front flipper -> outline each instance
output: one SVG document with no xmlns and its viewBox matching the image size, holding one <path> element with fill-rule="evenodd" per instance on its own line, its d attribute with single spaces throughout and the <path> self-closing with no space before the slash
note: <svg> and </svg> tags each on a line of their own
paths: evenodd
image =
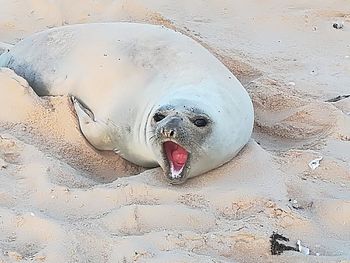
<svg viewBox="0 0 350 263">
<path fill-rule="evenodd" d="M 106 123 L 99 121 L 94 118 L 94 114 L 88 109 L 81 104 L 76 98 L 72 96 L 71 99 L 73 103 L 78 118 L 81 131 L 89 143 L 93 145 L 96 148 L 100 150 L 113 150 L 115 149 L 113 141 L 111 137 L 111 132 L 110 127 L 108 127 Z"/>
</svg>

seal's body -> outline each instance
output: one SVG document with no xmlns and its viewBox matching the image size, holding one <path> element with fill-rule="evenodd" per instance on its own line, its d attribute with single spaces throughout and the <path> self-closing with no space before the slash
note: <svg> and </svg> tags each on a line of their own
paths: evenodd
<svg viewBox="0 0 350 263">
<path fill-rule="evenodd" d="M 251 101 L 246 91 L 232 73 L 208 51 L 196 42 L 180 33 L 160 26 L 130 23 L 101 23 L 66 26 L 49 30 L 35 34 L 19 42 L 8 52 L 0 55 L 0 66 L 11 68 L 19 75 L 26 79 L 38 95 L 67 95 L 72 96 L 82 132 L 88 141 L 96 148 L 102 150 L 114 150 L 124 158 L 136 164 L 146 167 L 161 166 L 171 183 L 181 183 L 187 178 L 195 176 L 217 167 L 232 159 L 249 140 L 253 125 L 253 109 Z"/>
</svg>

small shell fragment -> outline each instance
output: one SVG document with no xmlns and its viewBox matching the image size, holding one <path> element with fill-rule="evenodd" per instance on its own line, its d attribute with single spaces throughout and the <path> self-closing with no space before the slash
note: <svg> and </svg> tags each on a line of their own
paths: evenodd
<svg viewBox="0 0 350 263">
<path fill-rule="evenodd" d="M 5 169 L 9 166 L 8 165 L 3 159 L 0 159 L 0 169 Z"/>
<path fill-rule="evenodd" d="M 318 167 L 320 166 L 320 162 L 323 158 L 324 157 L 321 157 L 317 158 L 309 162 L 309 164 L 308 164 L 311 169 L 314 170 Z"/>
<path fill-rule="evenodd" d="M 336 22 L 334 23 L 333 24 L 333 28 L 338 29 L 343 29 L 344 27 L 344 22 Z"/>
<path fill-rule="evenodd" d="M 309 255 L 310 253 L 310 252 L 309 248 L 305 247 L 306 246 L 301 245 L 301 241 L 299 240 L 297 240 L 296 244 L 297 244 L 299 252 L 305 255 Z"/>
<path fill-rule="evenodd" d="M 292 207 L 296 209 L 299 209 L 300 208 L 297 200 L 291 200 Z"/>
</svg>

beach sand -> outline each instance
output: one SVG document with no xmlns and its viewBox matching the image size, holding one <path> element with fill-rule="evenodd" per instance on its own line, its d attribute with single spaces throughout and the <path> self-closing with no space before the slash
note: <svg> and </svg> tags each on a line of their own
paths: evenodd
<svg viewBox="0 0 350 263">
<path fill-rule="evenodd" d="M 252 139 L 239 155 L 226 165 L 177 186 L 169 185 L 164 179 L 160 168 L 146 170 L 127 162 L 113 153 L 96 151 L 85 140 L 81 134 L 70 100 L 66 97 L 38 97 L 24 80 L 8 69 L 0 69 L 0 262 L 350 262 L 350 97 L 331 102 L 337 96 L 350 94 L 350 3 L 343 1 L 281 1 L 273 0 L 263 3 L 257 0 L 242 1 L 163 1 L 159 0 L 141 1 L 50 1 L 38 0 L 18 1 L 2 0 L 0 4 L 0 48 L 4 50 L 24 37 L 47 28 L 78 23 L 124 21 L 160 24 L 179 31 L 198 41 L 215 55 L 240 79 L 252 98 L 255 109 L 255 125 Z M 309 256 L 297 251 L 285 251 L 278 255 L 271 255 L 270 237 L 274 232 L 291 239 L 286 244 L 295 247 L 298 239 L 310 251 Z M 319 166 L 313 170 L 309 166 L 310 161 L 320 158 Z M 342 30 L 334 28 L 333 23 L 344 23 Z"/>
</svg>

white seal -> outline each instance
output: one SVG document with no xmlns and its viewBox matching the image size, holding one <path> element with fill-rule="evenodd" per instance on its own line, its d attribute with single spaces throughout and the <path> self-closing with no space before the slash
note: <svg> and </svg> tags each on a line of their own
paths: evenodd
<svg viewBox="0 0 350 263">
<path fill-rule="evenodd" d="M 232 159 L 248 141 L 251 135 L 253 126 L 253 109 L 250 97 L 235 76 L 217 59 L 207 50 L 189 37 L 161 26 L 131 23 L 99 23 L 67 26 L 44 31 L 24 39 L 0 57 L 0 66 L 11 68 L 19 75 L 26 79 L 38 95 L 67 95 L 72 97 L 83 135 L 96 148 L 102 150 L 113 150 L 129 161 L 145 167 L 161 166 L 165 175 L 171 183 L 182 183 L 188 178 L 201 174 L 222 165 Z"/>
</svg>

